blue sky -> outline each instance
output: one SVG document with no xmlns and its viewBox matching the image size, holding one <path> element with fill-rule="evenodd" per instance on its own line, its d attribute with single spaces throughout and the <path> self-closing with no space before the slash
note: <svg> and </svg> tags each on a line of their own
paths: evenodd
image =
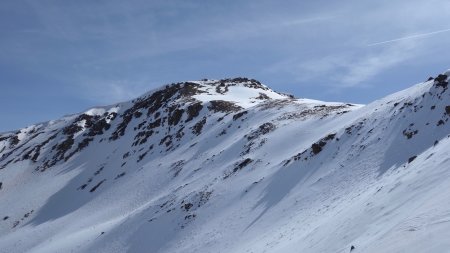
<svg viewBox="0 0 450 253">
<path fill-rule="evenodd" d="M 41 1 L 2 0 L 0 6 L 0 131 L 12 130 L 34 123 L 58 118 L 64 115 L 79 112 L 96 105 L 105 105 L 130 99 L 158 86 L 178 81 L 244 76 L 257 79 L 276 90 L 291 93 L 297 96 L 329 101 L 367 103 L 426 79 L 449 68 L 450 24 L 448 20 L 450 1 L 438 0 L 407 0 L 277 1 L 231 1 L 114 0 Z"/>
</svg>

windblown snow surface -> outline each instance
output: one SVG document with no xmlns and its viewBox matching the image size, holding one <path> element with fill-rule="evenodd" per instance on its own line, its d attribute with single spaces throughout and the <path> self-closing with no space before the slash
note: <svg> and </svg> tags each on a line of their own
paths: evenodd
<svg viewBox="0 0 450 253">
<path fill-rule="evenodd" d="M 447 72 L 435 78 L 367 105 L 332 103 L 296 98 L 272 90 L 255 80 L 243 78 L 176 83 L 162 87 L 132 101 L 99 108 L 0 135 L 0 252 L 102 252 L 106 253 L 125 252 L 249 252 L 362 252 L 366 253 L 393 252 L 450 252 L 450 94 L 447 81 Z"/>
</svg>

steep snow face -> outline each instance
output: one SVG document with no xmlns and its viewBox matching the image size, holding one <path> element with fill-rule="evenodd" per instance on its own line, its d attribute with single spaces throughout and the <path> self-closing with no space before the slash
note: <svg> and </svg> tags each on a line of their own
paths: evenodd
<svg viewBox="0 0 450 253">
<path fill-rule="evenodd" d="M 351 252 L 408 252 L 446 252 L 450 246 L 447 239 L 450 229 L 449 178 L 450 108 L 447 74 L 435 78 L 365 106 L 300 99 L 273 91 L 258 81 L 244 78 L 196 81 L 172 84 L 150 92 L 132 101 L 102 108 L 94 108 L 83 113 L 0 135 L 0 252 Z"/>
</svg>

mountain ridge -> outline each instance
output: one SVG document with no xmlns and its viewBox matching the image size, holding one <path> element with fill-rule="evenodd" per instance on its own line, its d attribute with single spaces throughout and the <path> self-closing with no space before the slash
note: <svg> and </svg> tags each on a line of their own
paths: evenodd
<svg viewBox="0 0 450 253">
<path fill-rule="evenodd" d="M 365 106 L 294 98 L 274 91 L 255 80 L 244 78 L 182 82 L 160 88 L 127 102 L 89 110 L 41 125 L 33 125 L 12 134 L 0 134 L 0 194 L 6 204 L 0 208 L 0 239 L 0 246 L 6 250 L 18 249 L 23 252 L 184 252 L 292 252 L 300 250 L 308 252 L 348 252 L 352 246 L 356 246 L 355 252 L 379 252 L 380 245 L 389 252 L 430 252 L 433 243 L 441 242 L 434 252 L 442 252 L 446 245 L 441 240 L 429 241 L 416 239 L 428 236 L 443 237 L 434 230 L 446 229 L 448 225 L 444 222 L 427 229 L 420 222 L 433 224 L 450 216 L 450 206 L 432 204 L 423 211 L 420 207 L 431 196 L 441 192 L 433 201 L 443 200 L 447 197 L 439 186 L 448 183 L 446 166 L 450 110 L 447 102 L 449 72 Z M 393 243 L 396 233 L 410 239 Z M 402 229 L 406 224 L 416 230 Z M 419 217 L 411 223 L 410 216 Z M 390 200 L 397 199 L 400 206 Z"/>
</svg>

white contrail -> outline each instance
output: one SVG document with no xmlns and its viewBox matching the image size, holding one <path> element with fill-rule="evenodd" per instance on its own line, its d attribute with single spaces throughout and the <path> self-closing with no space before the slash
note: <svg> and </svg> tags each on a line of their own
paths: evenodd
<svg viewBox="0 0 450 253">
<path fill-rule="evenodd" d="M 405 40 L 418 38 L 425 37 L 441 33 L 450 32 L 450 29 L 444 29 L 446 30 L 442 30 L 426 33 L 413 35 L 405 37 L 395 39 L 379 42 L 373 43 L 366 46 L 373 46 L 390 43 Z"/>
</svg>

